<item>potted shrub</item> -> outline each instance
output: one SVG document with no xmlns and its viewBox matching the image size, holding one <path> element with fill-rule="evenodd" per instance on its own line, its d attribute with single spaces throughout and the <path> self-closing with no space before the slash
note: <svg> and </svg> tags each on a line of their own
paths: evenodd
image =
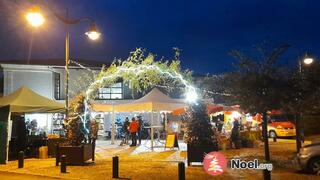
<svg viewBox="0 0 320 180">
<path fill-rule="evenodd" d="M 207 108 L 206 103 L 200 102 L 191 106 L 190 106 L 187 112 L 187 123 L 186 128 L 187 126 L 186 135 L 187 148 L 188 166 L 193 162 L 202 162 L 205 155 L 212 151 L 218 151 L 218 143 L 214 135 L 207 112 Z"/>
<path fill-rule="evenodd" d="M 88 160 L 92 159 L 94 162 L 95 141 L 97 134 L 98 129 L 97 128 L 98 123 L 95 123 L 95 121 L 85 121 L 83 116 L 85 108 L 84 105 L 85 96 L 81 94 L 74 99 L 70 106 L 70 111 L 68 117 L 65 121 L 64 126 L 66 130 L 66 134 L 67 142 L 62 144 L 58 144 L 57 148 L 56 159 L 58 164 L 62 155 L 66 155 L 66 160 L 68 164 L 75 165 L 84 165 Z"/>
<path fill-rule="evenodd" d="M 245 132 L 240 132 L 240 136 L 241 144 L 242 147 L 247 147 L 248 141 L 249 136 L 248 131 L 243 131 Z"/>
</svg>

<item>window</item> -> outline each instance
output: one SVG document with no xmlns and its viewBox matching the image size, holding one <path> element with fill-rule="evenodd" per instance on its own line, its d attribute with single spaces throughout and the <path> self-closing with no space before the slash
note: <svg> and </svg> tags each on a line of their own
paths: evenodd
<svg viewBox="0 0 320 180">
<path fill-rule="evenodd" d="M 100 88 L 98 94 L 98 98 L 101 99 L 122 99 L 123 97 L 123 86 L 121 82 L 120 82 L 118 83 L 117 83 L 109 87 Z"/>
<path fill-rule="evenodd" d="M 53 72 L 54 80 L 54 97 L 56 100 L 60 100 L 60 74 L 55 72 Z"/>
</svg>

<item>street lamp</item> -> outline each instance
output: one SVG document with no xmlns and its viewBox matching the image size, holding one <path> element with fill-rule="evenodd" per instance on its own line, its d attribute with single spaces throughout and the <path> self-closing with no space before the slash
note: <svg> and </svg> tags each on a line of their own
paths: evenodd
<svg viewBox="0 0 320 180">
<path fill-rule="evenodd" d="M 309 65 L 313 63 L 314 61 L 314 59 L 306 54 L 304 58 L 301 60 L 299 60 L 299 72 L 301 76 L 302 74 L 302 69 L 303 63 L 305 65 Z"/>
<path fill-rule="evenodd" d="M 303 60 L 304 64 L 308 65 L 313 63 L 314 59 L 313 61 L 313 58 L 309 57 L 307 57 Z"/>
<path fill-rule="evenodd" d="M 301 96 L 299 99 L 300 106 L 299 104 L 299 117 L 296 117 L 296 139 L 297 143 L 296 144 L 298 153 L 301 147 L 301 140 L 302 142 L 301 136 L 303 133 L 303 127 L 300 127 L 300 122 L 302 118 L 301 101 Z M 299 61 L 299 77 L 300 85 L 301 85 L 303 81 L 303 70 L 302 72 L 303 65 L 311 65 L 314 61 L 314 59 L 306 54 L 304 58 L 300 60 Z M 301 93 L 300 91 L 300 95 L 302 95 Z"/>
<path fill-rule="evenodd" d="M 26 15 L 26 18 L 30 25 L 34 27 L 39 27 L 44 24 L 45 20 L 45 19 L 40 11 L 40 8 L 37 6 L 33 6 L 35 7 L 32 7 Z"/>
<path fill-rule="evenodd" d="M 67 26 L 67 29 L 65 39 L 65 74 L 66 72 L 65 79 L 65 101 L 66 113 L 66 117 L 68 117 L 69 107 L 69 67 L 68 69 L 69 61 L 69 26 L 78 24 L 78 23 L 86 21 L 89 21 L 91 24 L 89 31 L 85 33 L 91 40 L 96 40 L 100 38 L 101 33 L 98 32 L 96 26 L 95 21 L 90 18 L 70 19 L 68 16 L 68 8 L 66 11 L 66 15 L 65 17 L 58 14 L 52 9 L 51 9 L 49 5 L 45 5 L 55 16 L 58 19 Z M 34 27 L 39 27 L 44 24 L 45 20 L 45 19 L 41 12 L 39 7 L 34 5 L 26 15 L 26 18 L 30 25 Z"/>
<path fill-rule="evenodd" d="M 89 39 L 94 40 L 100 39 L 99 38 L 101 34 L 101 33 L 98 32 L 95 24 L 92 24 L 89 31 L 85 33 L 89 38 Z"/>
</svg>

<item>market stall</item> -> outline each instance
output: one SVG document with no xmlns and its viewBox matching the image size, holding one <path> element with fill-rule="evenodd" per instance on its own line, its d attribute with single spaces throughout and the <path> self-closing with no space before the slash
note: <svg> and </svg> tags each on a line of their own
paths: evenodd
<svg viewBox="0 0 320 180">
<path fill-rule="evenodd" d="M 2 114 L 6 114 L 6 117 L 2 116 L 0 122 L 0 129 L 4 129 L 0 131 L 1 140 L 0 143 L 0 152 L 1 150 L 0 157 L 1 163 L 6 163 L 8 159 L 8 153 L 9 143 L 11 131 L 10 125 L 11 121 L 10 120 L 13 113 L 18 113 L 22 114 L 27 113 L 47 113 L 62 112 L 65 110 L 64 105 L 53 100 L 51 100 L 36 93 L 30 89 L 26 87 L 22 87 L 14 92 L 0 99 L 0 111 Z M 23 133 L 25 133 L 20 131 L 26 131 L 26 128 L 24 124 L 19 124 L 21 122 L 25 119 L 18 119 L 18 125 L 19 130 L 16 131 Z"/>
<path fill-rule="evenodd" d="M 258 124 L 250 114 L 245 114 L 241 109 L 239 105 L 229 106 L 222 105 L 218 104 L 208 104 L 206 108 L 207 112 L 210 117 L 211 124 L 213 125 L 215 133 L 219 142 L 220 148 L 225 149 L 231 145 L 230 140 L 231 142 L 231 136 L 232 130 L 234 126 L 234 121 L 237 120 L 239 124 L 238 134 L 239 144 L 242 144 L 243 147 L 252 147 L 254 141 L 261 139 L 261 133 Z M 186 112 L 186 109 L 180 108 L 171 113 L 177 116 Z"/>
</svg>

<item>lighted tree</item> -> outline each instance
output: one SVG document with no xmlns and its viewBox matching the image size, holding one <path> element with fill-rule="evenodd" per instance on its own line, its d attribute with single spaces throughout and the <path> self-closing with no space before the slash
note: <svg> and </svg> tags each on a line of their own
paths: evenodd
<svg viewBox="0 0 320 180">
<path fill-rule="evenodd" d="M 68 140 L 70 145 L 79 145 L 83 143 L 87 143 L 90 135 L 89 134 L 89 127 L 83 119 L 83 115 L 85 111 L 85 107 L 84 102 L 85 97 L 82 93 L 73 99 L 70 105 L 70 110 L 67 118 L 64 125 L 66 130 L 66 136 Z"/>
<path fill-rule="evenodd" d="M 97 94 L 97 90 L 102 87 L 110 86 L 115 83 L 120 79 L 127 85 L 134 90 L 138 92 L 142 92 L 146 90 L 151 87 L 158 85 L 162 85 L 166 87 L 183 87 L 189 91 L 195 91 L 195 88 L 191 85 L 192 75 L 191 77 L 192 72 L 187 70 L 183 71 L 180 69 L 179 52 L 177 51 L 175 56 L 173 60 L 167 60 L 163 58 L 157 61 L 155 59 L 156 55 L 149 53 L 148 54 L 143 50 L 139 48 L 135 51 L 131 52 L 130 56 L 125 60 L 117 59 L 107 68 L 104 67 L 96 77 L 94 82 L 90 84 L 86 92 L 86 97 L 89 99 L 94 98 Z"/>
<path fill-rule="evenodd" d="M 186 140 L 189 145 L 196 146 L 210 146 L 214 148 L 212 149 L 218 150 L 218 144 L 215 136 L 213 132 L 212 127 L 210 123 L 210 119 L 207 113 L 207 107 L 205 103 L 201 101 L 199 101 L 199 102 L 190 106 L 187 112 L 187 123 Z"/>
<path fill-rule="evenodd" d="M 90 102 L 95 99 L 99 88 L 111 86 L 118 81 L 121 80 L 127 85 L 139 93 L 158 85 L 162 85 L 165 87 L 183 87 L 185 91 L 195 93 L 195 89 L 191 84 L 191 72 L 187 70 L 183 72 L 180 68 L 179 54 L 178 50 L 173 60 L 160 59 L 159 61 L 154 60 L 156 56 L 150 53 L 146 55 L 145 51 L 141 49 L 137 49 L 136 51 L 132 52 L 126 60 L 116 59 L 108 68 L 104 67 L 102 69 L 95 77 L 93 82 L 86 86 L 86 91 L 75 97 L 74 101 L 71 104 L 71 108 L 69 116 L 64 123 L 67 130 L 67 137 L 72 145 L 77 145 L 89 142 L 96 128 L 92 127 L 90 120 Z"/>
</svg>

